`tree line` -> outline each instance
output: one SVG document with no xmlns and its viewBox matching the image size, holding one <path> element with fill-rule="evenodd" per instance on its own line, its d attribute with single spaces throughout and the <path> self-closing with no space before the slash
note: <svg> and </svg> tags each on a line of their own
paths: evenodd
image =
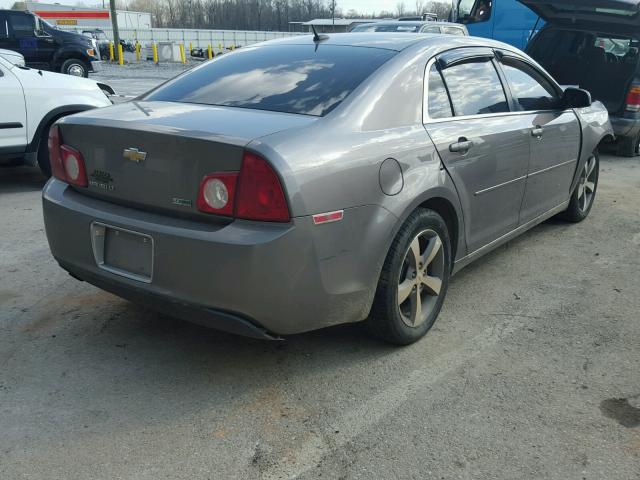
<svg viewBox="0 0 640 480">
<path fill-rule="evenodd" d="M 395 11 L 367 12 L 360 12 L 353 10 L 343 12 L 339 4 L 339 0 L 126 0 L 118 0 L 118 9 L 147 12 L 151 13 L 154 27 L 212 29 L 285 31 L 290 29 L 289 22 L 303 22 L 318 18 L 389 18 L 404 16 L 418 15 L 426 12 L 437 13 L 440 19 L 447 19 L 451 6 L 450 1 L 424 1 L 418 0 L 411 4 L 403 2 L 397 3 Z"/>
</svg>

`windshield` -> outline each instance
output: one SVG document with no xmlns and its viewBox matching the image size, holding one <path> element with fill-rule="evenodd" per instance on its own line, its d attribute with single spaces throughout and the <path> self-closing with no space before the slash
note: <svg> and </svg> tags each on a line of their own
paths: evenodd
<svg viewBox="0 0 640 480">
<path fill-rule="evenodd" d="M 356 88 L 379 67 L 395 55 L 395 51 L 374 48 L 327 45 L 286 45 L 276 46 L 250 47 L 219 57 L 178 77 L 148 94 L 143 100 L 156 101 L 169 101 L 256 109 L 319 116 L 324 116 L 334 109 Z"/>
</svg>

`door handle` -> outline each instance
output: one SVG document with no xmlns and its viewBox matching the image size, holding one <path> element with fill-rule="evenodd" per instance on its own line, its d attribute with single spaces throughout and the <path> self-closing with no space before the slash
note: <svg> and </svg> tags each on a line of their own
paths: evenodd
<svg viewBox="0 0 640 480">
<path fill-rule="evenodd" d="M 461 137 L 458 142 L 454 143 L 449 146 L 449 151 L 453 153 L 460 153 L 465 154 L 473 147 L 474 143 L 470 141 L 463 137 Z"/>
<path fill-rule="evenodd" d="M 537 126 L 531 130 L 531 135 L 536 138 L 540 139 L 543 135 L 544 131 L 543 127 Z"/>
</svg>

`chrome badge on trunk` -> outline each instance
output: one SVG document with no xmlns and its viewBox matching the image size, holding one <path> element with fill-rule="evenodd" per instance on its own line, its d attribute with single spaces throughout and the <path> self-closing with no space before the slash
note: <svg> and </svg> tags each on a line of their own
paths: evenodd
<svg viewBox="0 0 640 480">
<path fill-rule="evenodd" d="M 123 152 L 123 158 L 137 163 L 143 162 L 147 158 L 147 153 L 139 150 L 138 148 L 126 148 Z"/>
</svg>

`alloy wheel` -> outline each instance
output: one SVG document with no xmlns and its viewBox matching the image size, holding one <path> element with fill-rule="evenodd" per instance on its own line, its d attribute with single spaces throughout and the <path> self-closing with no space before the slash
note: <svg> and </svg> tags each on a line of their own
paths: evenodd
<svg viewBox="0 0 640 480">
<path fill-rule="evenodd" d="M 418 327 L 426 321 L 436 304 L 441 291 L 445 270 L 445 255 L 442 240 L 435 231 L 429 229 L 421 232 L 414 237 L 405 255 L 399 279 L 397 301 L 400 315 L 404 323 L 410 327 Z"/>
<path fill-rule="evenodd" d="M 84 77 L 84 67 L 75 63 L 68 68 L 68 73 L 73 76 Z"/>
<path fill-rule="evenodd" d="M 592 155 L 587 161 L 581 173 L 578 188 L 578 205 L 581 211 L 584 212 L 588 211 L 593 201 L 596 185 L 597 172 L 596 167 L 597 162 L 596 157 Z"/>
</svg>

